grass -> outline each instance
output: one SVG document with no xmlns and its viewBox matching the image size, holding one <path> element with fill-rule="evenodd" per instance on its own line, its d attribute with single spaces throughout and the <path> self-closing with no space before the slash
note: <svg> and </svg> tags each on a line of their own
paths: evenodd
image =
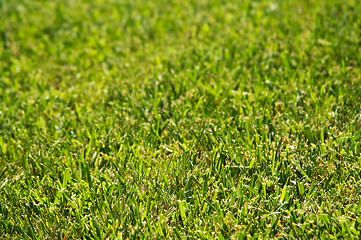
<svg viewBox="0 0 361 240">
<path fill-rule="evenodd" d="M 273 0 L 244 1 L 228 0 L 156 0 L 152 1 L 130 0 L 37 0 L 0 0 L 0 239 L 191 239 L 296 238 L 352 239 L 360 237 L 361 213 L 361 104 L 361 3 L 356 0 Z"/>
</svg>

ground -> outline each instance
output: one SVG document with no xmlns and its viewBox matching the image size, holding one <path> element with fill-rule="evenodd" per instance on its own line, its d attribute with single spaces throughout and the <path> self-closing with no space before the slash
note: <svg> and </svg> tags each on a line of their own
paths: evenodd
<svg viewBox="0 0 361 240">
<path fill-rule="evenodd" d="M 328 239 L 360 237 L 361 213 L 361 142 L 361 3 L 357 0 L 243 0 L 156 0 L 152 1 L 138 0 L 0 0 L 0 239 L 169 239 L 322 238 Z"/>
</svg>

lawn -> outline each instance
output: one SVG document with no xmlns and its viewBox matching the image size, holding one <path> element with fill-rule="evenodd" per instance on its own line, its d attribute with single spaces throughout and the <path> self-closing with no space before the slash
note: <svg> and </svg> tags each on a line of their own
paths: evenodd
<svg viewBox="0 0 361 240">
<path fill-rule="evenodd" d="M 140 0 L 0 0 L 0 239 L 218 239 L 269 238 L 298 239 L 321 238 L 328 239 L 361 237 L 361 73 L 361 1 L 355 0 Z"/>
</svg>

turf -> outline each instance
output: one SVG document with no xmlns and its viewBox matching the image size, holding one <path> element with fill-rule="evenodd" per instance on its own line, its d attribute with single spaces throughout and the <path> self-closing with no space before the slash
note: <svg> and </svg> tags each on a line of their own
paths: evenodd
<svg viewBox="0 0 361 240">
<path fill-rule="evenodd" d="M 0 239 L 172 239 L 313 238 L 359 238 L 361 223 L 361 142 L 361 3 L 357 0 L 253 0 L 156 0 L 152 1 L 130 0 L 11 0 L 0 0 Z"/>
</svg>

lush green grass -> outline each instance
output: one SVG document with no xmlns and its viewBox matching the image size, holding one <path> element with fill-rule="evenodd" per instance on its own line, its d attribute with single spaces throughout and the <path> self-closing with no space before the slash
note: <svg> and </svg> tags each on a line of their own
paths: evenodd
<svg viewBox="0 0 361 240">
<path fill-rule="evenodd" d="M 257 1 L 215 0 L 51 0 L 0 0 L 0 237 L 6 239 L 68 239 L 145 238 L 149 239 L 266 238 L 343 238 L 360 237 L 361 217 L 361 142 L 361 3 L 357 0 L 261 0 Z"/>
</svg>

